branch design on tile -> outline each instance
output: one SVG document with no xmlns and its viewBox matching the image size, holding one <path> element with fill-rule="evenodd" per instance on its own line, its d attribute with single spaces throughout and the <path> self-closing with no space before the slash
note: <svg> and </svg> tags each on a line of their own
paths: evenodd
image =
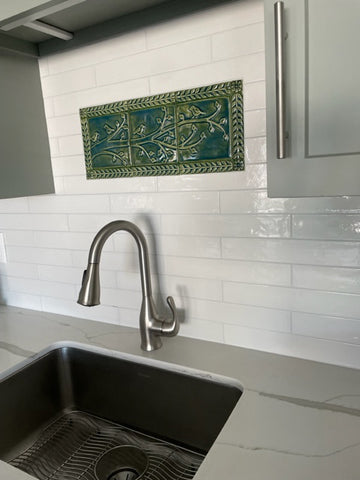
<svg viewBox="0 0 360 480">
<path fill-rule="evenodd" d="M 87 178 L 107 178 L 127 176 L 171 175 L 186 173 L 199 173 L 238 170 L 243 169 L 242 100 L 242 81 L 235 81 L 210 86 L 110 104 L 98 107 L 91 107 L 81 110 L 81 119 L 87 174 Z"/>
</svg>

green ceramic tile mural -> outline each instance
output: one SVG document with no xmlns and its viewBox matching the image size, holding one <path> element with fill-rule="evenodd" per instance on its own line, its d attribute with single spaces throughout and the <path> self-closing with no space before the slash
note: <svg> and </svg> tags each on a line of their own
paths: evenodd
<svg viewBox="0 0 360 480">
<path fill-rule="evenodd" d="M 171 175 L 244 170 L 242 81 L 238 80 L 214 85 L 113 103 L 105 105 L 86 108 L 80 110 L 87 176 L 88 179 L 138 176 Z"/>
</svg>

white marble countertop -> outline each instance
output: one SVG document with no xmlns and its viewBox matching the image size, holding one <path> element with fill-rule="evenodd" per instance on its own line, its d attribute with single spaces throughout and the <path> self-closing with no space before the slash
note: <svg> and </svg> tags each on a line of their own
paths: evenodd
<svg viewBox="0 0 360 480">
<path fill-rule="evenodd" d="M 244 388 L 244 393 L 196 475 L 194 480 L 237 480 L 241 478 L 248 480 L 322 480 L 358 480 L 360 475 L 360 370 L 345 368 L 181 337 L 164 339 L 163 347 L 155 352 L 147 353 L 140 350 L 139 330 L 47 313 L 10 307 L 0 306 L 0 373 L 55 342 L 67 340 L 98 346 L 223 375 L 239 380 Z M 0 478 L 8 480 L 27 480 L 34 478 L 0 461 Z"/>
</svg>

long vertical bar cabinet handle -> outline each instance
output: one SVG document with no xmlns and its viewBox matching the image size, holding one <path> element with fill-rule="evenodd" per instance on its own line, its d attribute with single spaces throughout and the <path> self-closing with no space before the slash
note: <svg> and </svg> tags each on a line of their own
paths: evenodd
<svg viewBox="0 0 360 480">
<path fill-rule="evenodd" d="M 277 145 L 277 158 L 281 159 L 286 157 L 286 144 L 285 117 L 286 113 L 285 96 L 285 82 L 284 39 L 284 1 L 277 1 L 274 5 L 275 35 L 275 51 L 276 73 L 276 127 L 277 137 L 276 141 Z"/>
</svg>

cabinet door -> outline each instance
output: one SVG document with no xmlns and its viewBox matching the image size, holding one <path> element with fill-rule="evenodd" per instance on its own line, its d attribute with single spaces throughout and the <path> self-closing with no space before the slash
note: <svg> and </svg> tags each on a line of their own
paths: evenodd
<svg viewBox="0 0 360 480">
<path fill-rule="evenodd" d="M 267 108 L 268 188 L 270 197 L 294 197 L 317 196 L 360 195 L 360 69 L 359 56 L 360 34 L 360 0 L 284 0 L 284 40 L 285 130 L 285 158 L 277 158 L 277 138 L 276 117 L 277 105 L 276 90 L 274 0 L 265 0 Z"/>
<path fill-rule="evenodd" d="M 36 195 L 54 192 L 54 188 L 47 131 L 37 59 L 0 50 L 0 102 L 1 106 L 0 115 L 0 198 L 6 198 Z"/>
</svg>

